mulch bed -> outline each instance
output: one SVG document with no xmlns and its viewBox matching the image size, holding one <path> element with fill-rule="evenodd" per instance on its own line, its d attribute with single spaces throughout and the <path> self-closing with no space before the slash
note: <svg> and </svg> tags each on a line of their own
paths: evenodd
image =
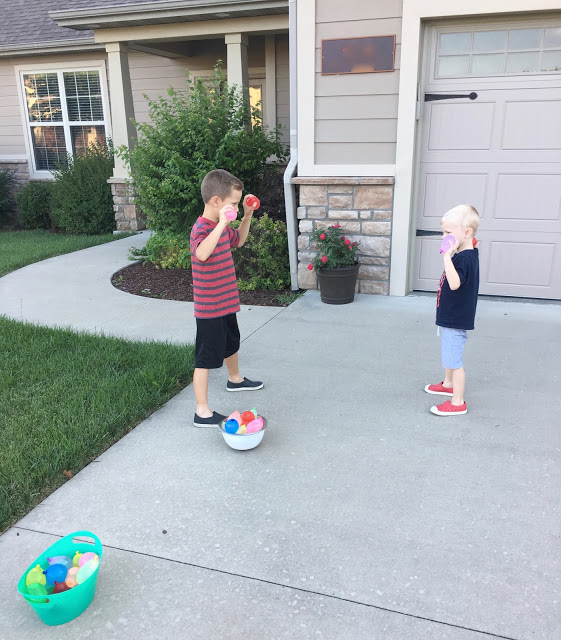
<svg viewBox="0 0 561 640">
<path fill-rule="evenodd" d="M 135 263 L 116 272 L 112 277 L 112 285 L 121 290 L 136 295 L 147 297 L 181 301 L 193 301 L 192 273 L 190 269 L 166 269 L 156 268 L 152 263 Z M 279 294 L 290 293 L 290 290 L 280 291 L 258 290 L 254 291 L 240 291 L 240 302 L 245 305 L 262 306 L 289 306 L 289 301 L 279 301 Z"/>
</svg>

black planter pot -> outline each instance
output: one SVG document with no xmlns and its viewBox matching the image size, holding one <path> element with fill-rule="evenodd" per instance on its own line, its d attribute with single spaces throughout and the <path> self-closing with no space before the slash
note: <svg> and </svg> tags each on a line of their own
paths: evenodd
<svg viewBox="0 0 561 640">
<path fill-rule="evenodd" d="M 355 265 L 330 269 L 318 269 L 318 278 L 321 298 L 322 302 L 329 304 L 348 304 L 354 300 L 355 290 L 359 267 L 356 263 Z"/>
</svg>

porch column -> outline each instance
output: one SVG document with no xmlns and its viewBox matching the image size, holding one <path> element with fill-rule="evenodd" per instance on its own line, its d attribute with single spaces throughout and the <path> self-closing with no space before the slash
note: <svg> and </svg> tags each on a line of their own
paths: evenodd
<svg viewBox="0 0 561 640">
<path fill-rule="evenodd" d="M 112 139 L 115 148 L 124 145 L 130 148 L 134 137 L 136 137 L 136 130 L 131 121 L 134 116 L 134 109 L 128 59 L 128 47 L 126 43 L 106 43 L 106 48 L 108 60 L 108 76 L 112 126 Z M 128 171 L 123 159 L 115 157 L 114 177 L 125 179 L 129 177 Z"/>
<path fill-rule="evenodd" d="M 246 34 L 242 33 L 225 34 L 225 42 L 227 46 L 227 81 L 229 86 L 237 85 L 243 92 L 245 98 L 249 101 L 249 84 L 248 73 L 247 50 L 248 38 Z"/>
<path fill-rule="evenodd" d="M 112 140 L 115 148 L 122 146 L 131 147 L 136 136 L 136 129 L 131 121 L 134 116 L 134 109 L 128 59 L 128 47 L 125 42 L 106 43 L 106 48 L 108 60 L 108 76 L 110 99 L 112 130 Z M 128 168 L 122 158 L 115 155 L 113 175 L 109 180 L 113 197 L 115 216 L 117 231 L 141 230 L 146 228 L 145 217 L 135 203 L 135 195 L 134 186 L 130 179 Z"/>
</svg>

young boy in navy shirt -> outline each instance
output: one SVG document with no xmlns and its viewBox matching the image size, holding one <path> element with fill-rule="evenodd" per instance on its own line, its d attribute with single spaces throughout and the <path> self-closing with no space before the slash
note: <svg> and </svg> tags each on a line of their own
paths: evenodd
<svg viewBox="0 0 561 640">
<path fill-rule="evenodd" d="M 190 238 L 191 260 L 193 280 L 194 313 L 197 325 L 195 363 L 193 382 L 196 404 L 194 427 L 216 427 L 227 417 L 211 410 L 208 401 L 209 370 L 222 367 L 225 362 L 228 370 L 227 391 L 257 390 L 263 388 L 263 383 L 249 380 L 240 376 L 238 360 L 240 337 L 236 314 L 240 309 L 238 287 L 231 250 L 244 244 L 248 235 L 254 208 L 247 205 L 248 195 L 243 202 L 244 215 L 238 230 L 231 229 L 225 214 L 229 208 L 238 211 L 244 184 L 228 171 L 217 169 L 208 173 L 202 181 L 201 192 L 205 208 L 193 227 Z"/>
<path fill-rule="evenodd" d="M 437 297 L 436 322 L 441 336 L 442 365 L 445 369 L 445 379 L 440 383 L 427 385 L 424 390 L 430 394 L 448 396 L 452 398 L 439 405 L 431 407 L 430 411 L 435 415 L 444 416 L 462 415 L 467 413 L 467 406 L 464 399 L 465 375 L 463 364 L 463 352 L 468 330 L 473 330 L 479 287 L 479 255 L 473 241 L 479 225 L 479 215 L 475 208 L 470 205 L 459 205 L 445 213 L 441 222 L 443 236 L 453 235 L 456 242 L 444 255 L 444 272 L 440 281 Z"/>
</svg>

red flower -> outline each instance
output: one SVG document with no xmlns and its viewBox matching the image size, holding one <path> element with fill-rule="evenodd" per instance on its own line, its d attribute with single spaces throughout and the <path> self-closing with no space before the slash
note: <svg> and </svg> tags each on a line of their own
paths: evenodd
<svg viewBox="0 0 561 640">
<path fill-rule="evenodd" d="M 342 240 L 345 240 L 345 236 L 343 234 L 341 237 Z"/>
<path fill-rule="evenodd" d="M 348 245 L 348 248 L 351 250 L 354 248 L 350 245 Z"/>
<path fill-rule="evenodd" d="M 312 264 L 310 263 L 307 268 L 309 269 L 307 270 L 313 270 L 313 268 L 314 268 Z"/>
<path fill-rule="evenodd" d="M 353 242 L 352 246 L 355 247 L 357 246 L 357 242 Z"/>
<path fill-rule="evenodd" d="M 352 242 L 348 239 L 345 239 L 345 243 L 346 245 L 350 245 L 351 243 Z"/>
<path fill-rule="evenodd" d="M 325 233 L 321 233 L 320 236 L 319 236 L 321 240 L 325 240 L 326 236 Z"/>
<path fill-rule="evenodd" d="M 336 224 L 335 226 L 334 224 L 335 228 L 341 228 L 341 225 L 340 224 Z"/>
<path fill-rule="evenodd" d="M 327 261 L 327 257 L 326 256 L 322 256 L 321 260 L 323 264 L 324 262 L 324 265 Z"/>
</svg>

